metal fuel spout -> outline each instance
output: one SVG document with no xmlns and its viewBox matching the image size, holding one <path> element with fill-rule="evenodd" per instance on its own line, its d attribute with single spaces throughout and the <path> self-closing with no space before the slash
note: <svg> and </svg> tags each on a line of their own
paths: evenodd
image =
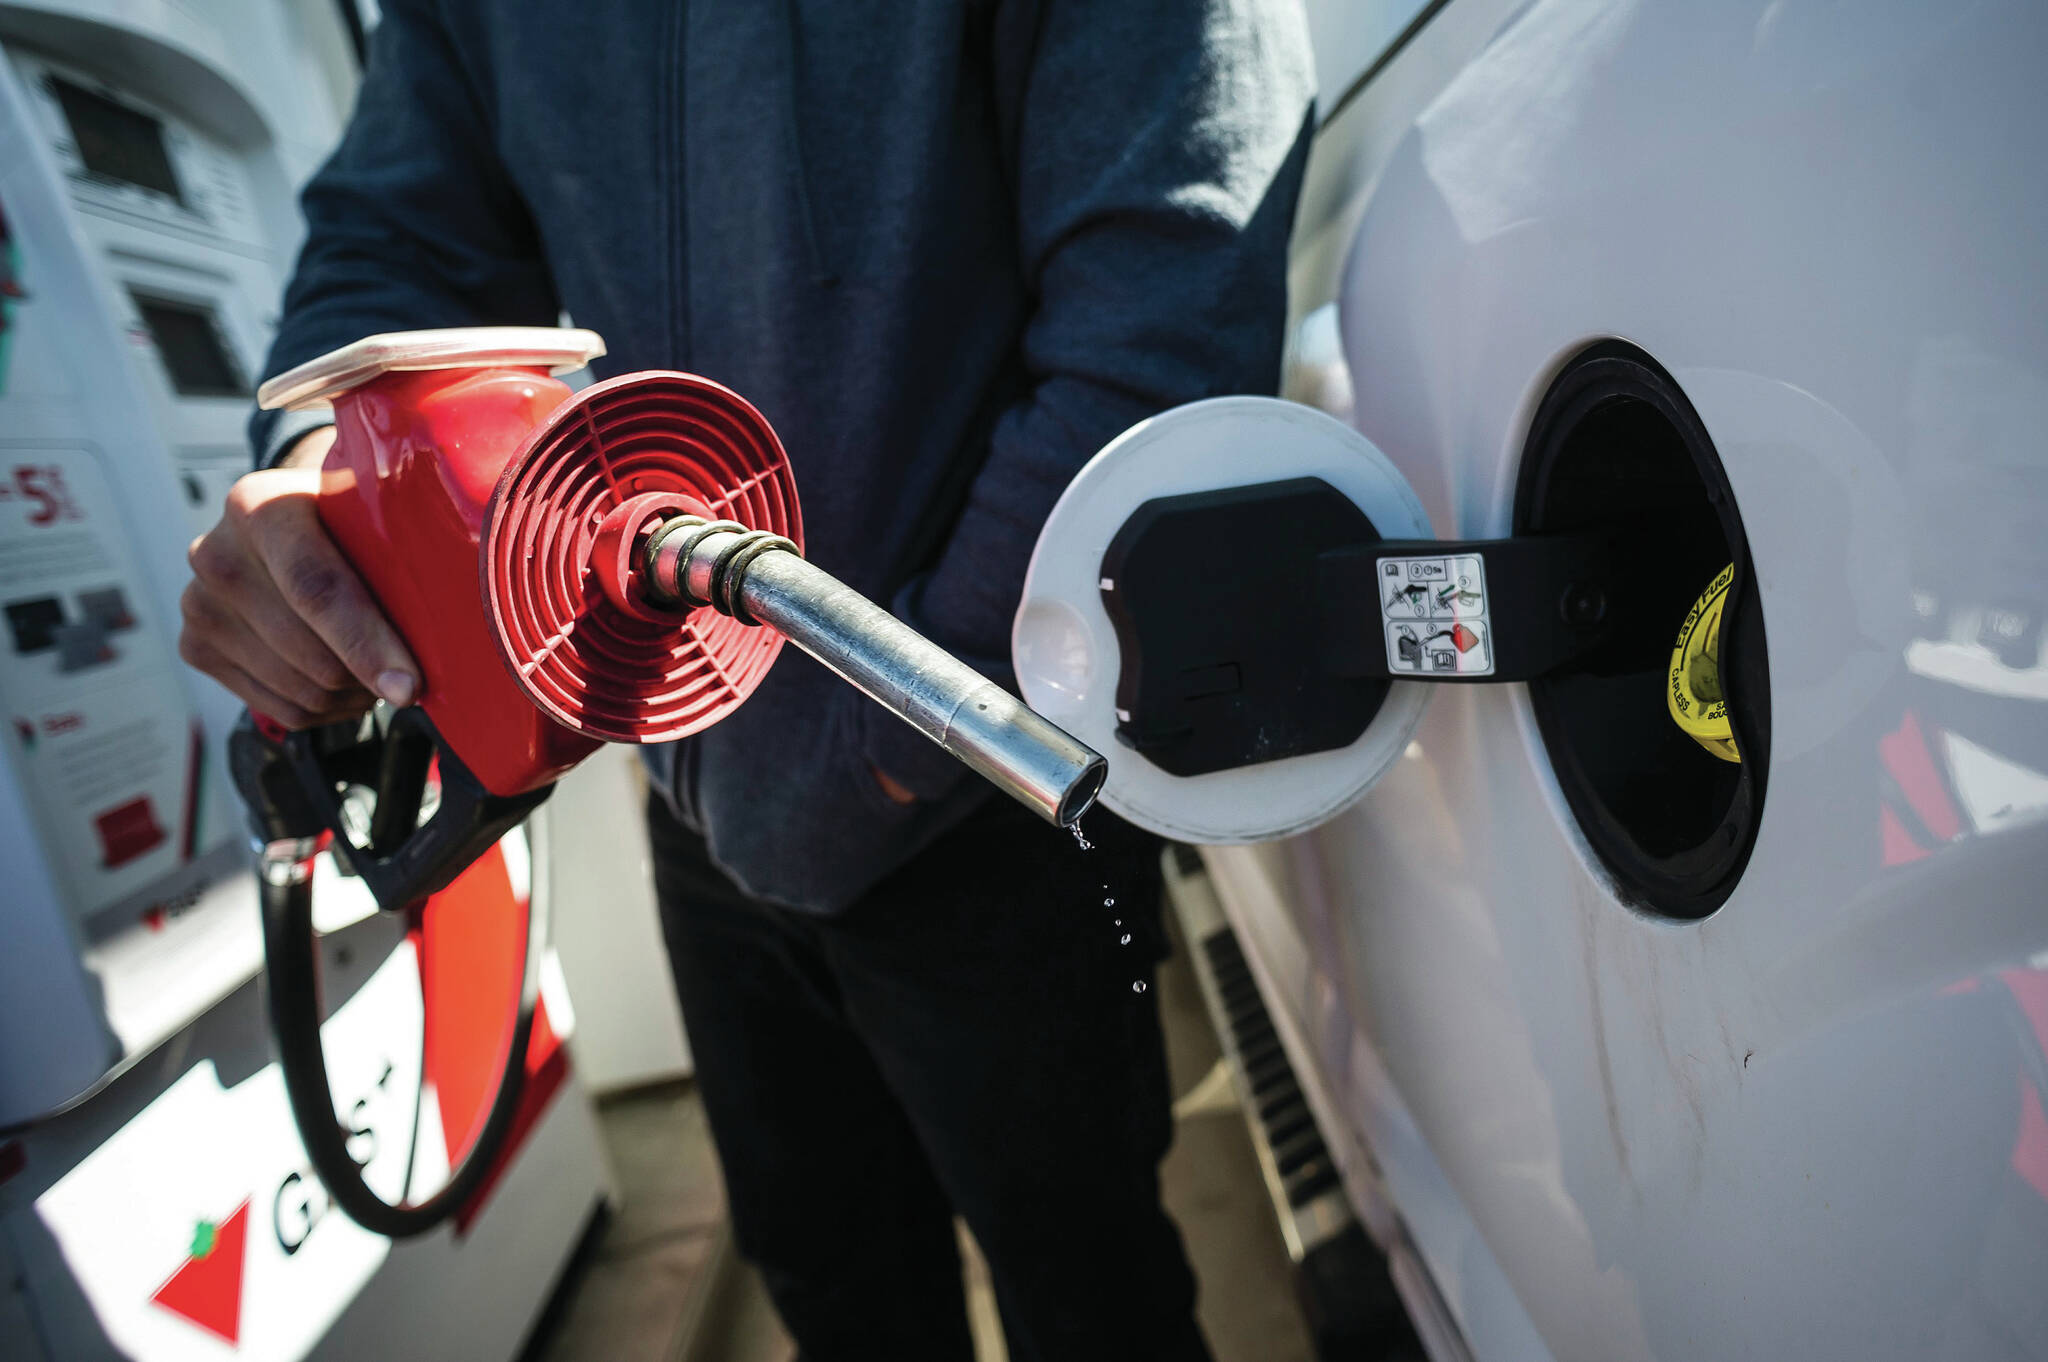
<svg viewBox="0 0 2048 1362">
<path fill-rule="evenodd" d="M 765 624 L 941 746 L 945 750 L 1049 822 L 1070 827 L 1093 802 L 1108 773 L 1104 758 L 877 605 L 802 557 L 790 540 L 733 523 L 682 515 L 660 525 L 645 541 L 642 582 L 651 602 L 672 607 L 709 607 L 746 623 Z"/>
</svg>

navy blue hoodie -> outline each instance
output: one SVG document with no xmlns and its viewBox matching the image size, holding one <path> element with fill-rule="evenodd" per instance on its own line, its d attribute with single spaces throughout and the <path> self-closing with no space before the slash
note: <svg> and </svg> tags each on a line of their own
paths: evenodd
<svg viewBox="0 0 2048 1362">
<path fill-rule="evenodd" d="M 272 374 L 372 332 L 477 324 L 554 324 L 564 312 L 608 341 L 600 376 L 650 367 L 698 371 L 749 397 L 775 425 L 793 461 L 811 558 L 991 675 L 1006 678 L 1009 628 L 1036 533 L 1071 476 L 1105 442 L 1147 414 L 1203 396 L 1274 390 L 1283 334 L 1286 253 L 1313 97 L 1306 32 L 1294 0 L 385 0 L 358 105 L 341 146 L 304 192 L 307 237 L 265 372 Z M 656 781 L 738 884 L 757 896 L 812 911 L 838 910 L 991 795 L 937 746 L 788 649 L 754 699 L 713 731 L 650 754 Z M 262 457 L 306 431 L 305 418 L 258 417 L 251 432 Z M 882 794 L 871 769 L 884 770 L 919 796 L 901 807 Z"/>
</svg>

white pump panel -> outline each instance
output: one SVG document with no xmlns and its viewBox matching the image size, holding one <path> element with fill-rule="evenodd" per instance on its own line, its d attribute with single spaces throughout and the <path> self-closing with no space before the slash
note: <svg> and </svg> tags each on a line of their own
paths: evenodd
<svg viewBox="0 0 2048 1362">
<path fill-rule="evenodd" d="M 1432 539 L 1429 519 L 1409 485 L 1385 454 L 1355 430 L 1311 408 L 1278 399 L 1232 396 L 1191 403 L 1140 423 L 1109 444 L 1086 465 L 1057 503 L 1035 547 L 1013 633 L 1013 659 L 1027 703 L 1109 758 L 1109 775 L 1100 801 L 1127 820 L 1165 836 L 1198 844 L 1255 842 L 1305 830 L 1332 818 L 1368 791 L 1404 752 L 1421 717 L 1431 687 L 1398 681 L 1362 735 L 1347 747 L 1188 777 L 1172 775 L 1117 741 L 1118 642 L 1102 598 L 1101 565 L 1112 540 L 1138 507 L 1153 499 L 1299 477 L 1318 477 L 1354 501 L 1385 539 Z M 1217 546 L 1220 553 L 1256 553 L 1259 539 L 1286 533 L 1286 526 L 1247 526 L 1241 539 Z"/>
</svg>

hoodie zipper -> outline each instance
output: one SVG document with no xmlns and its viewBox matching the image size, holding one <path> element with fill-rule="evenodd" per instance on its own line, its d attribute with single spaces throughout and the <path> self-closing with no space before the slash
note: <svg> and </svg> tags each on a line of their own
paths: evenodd
<svg viewBox="0 0 2048 1362">
<path fill-rule="evenodd" d="M 688 370 L 691 337 L 687 174 L 688 170 L 687 141 L 684 124 L 684 106 L 687 93 L 686 73 L 688 0 L 673 0 L 670 10 L 669 68 L 664 86 L 666 108 L 663 116 L 666 159 L 668 166 L 668 265 L 670 273 L 670 296 L 668 312 L 668 365 Z"/>
<path fill-rule="evenodd" d="M 783 43 L 783 116 L 786 151 L 791 164 L 799 223 L 804 239 L 811 281 L 815 286 L 829 288 L 837 283 L 837 272 L 821 245 L 820 228 L 814 212 L 801 109 L 802 87 L 802 48 L 797 0 L 782 0 L 781 11 Z"/>
</svg>

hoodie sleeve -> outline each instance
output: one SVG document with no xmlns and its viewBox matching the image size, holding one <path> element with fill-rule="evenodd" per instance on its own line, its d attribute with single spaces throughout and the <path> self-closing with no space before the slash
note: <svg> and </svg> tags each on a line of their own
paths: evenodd
<svg viewBox="0 0 2048 1362">
<path fill-rule="evenodd" d="M 1009 633 L 1031 551 L 1053 504 L 1086 460 L 1129 425 L 1166 408 L 1212 395 L 1276 391 L 1286 315 L 1286 255 L 1313 119 L 1313 76 L 1305 21 L 1295 0 L 1132 0 L 1110 6 L 1078 0 L 1004 0 L 991 27 L 992 60 L 1005 142 L 1011 148 L 1021 272 L 1036 303 L 1021 338 L 1029 391 L 996 420 L 984 464 L 934 569 L 904 590 L 894 607 L 920 630 L 995 676 L 1008 676 Z M 953 784 L 960 768 L 940 750 L 885 715 L 865 735 L 869 759 L 920 795 L 936 797 Z"/>
<path fill-rule="evenodd" d="M 476 72 L 465 67 L 440 20 L 436 0 L 384 0 L 355 109 L 338 149 L 309 183 L 301 198 L 308 233 L 285 295 L 281 323 L 264 368 L 265 378 L 362 337 L 385 331 L 486 324 L 554 325 L 560 311 L 530 215 L 494 146 L 489 91 Z M 318 414 L 257 412 L 250 423 L 251 442 L 259 465 L 271 464 L 299 437 L 326 421 Z"/>
</svg>

